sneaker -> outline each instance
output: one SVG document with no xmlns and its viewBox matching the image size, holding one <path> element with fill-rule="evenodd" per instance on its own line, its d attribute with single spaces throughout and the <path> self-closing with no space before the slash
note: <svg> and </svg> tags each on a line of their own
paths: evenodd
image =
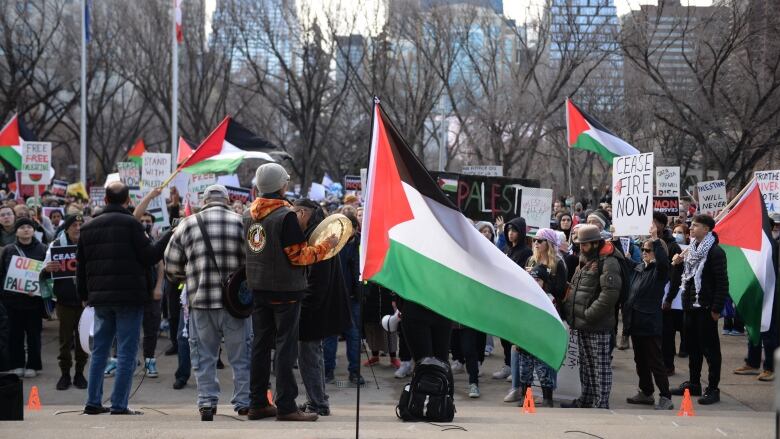
<svg viewBox="0 0 780 439">
<path fill-rule="evenodd" d="M 519 388 L 512 388 L 504 398 L 503 401 L 506 403 L 510 403 L 520 401 L 522 396 Z"/>
<path fill-rule="evenodd" d="M 725 336 L 731 335 L 731 330 L 727 329 L 723 329 L 722 331 L 722 335 L 727 335 Z"/>
<path fill-rule="evenodd" d="M 628 404 L 649 405 L 654 405 L 655 401 L 652 395 L 646 395 L 641 390 L 635 395 L 626 399 Z"/>
<path fill-rule="evenodd" d="M 469 398 L 479 398 L 480 396 L 480 391 L 478 385 L 472 382 L 469 386 L 469 392 L 468 394 Z"/>
<path fill-rule="evenodd" d="M 145 365 L 146 375 L 151 378 L 156 378 L 159 376 L 158 371 L 156 367 L 156 359 L 154 358 L 146 358 L 145 361 Z"/>
<path fill-rule="evenodd" d="M 505 379 L 511 375 L 511 369 L 508 365 L 503 365 L 501 369 L 498 370 L 492 374 L 493 379 Z"/>
<path fill-rule="evenodd" d="M 716 403 L 720 401 L 719 389 L 713 389 L 707 388 L 702 396 L 698 399 L 698 403 L 702 405 L 710 405 Z"/>
<path fill-rule="evenodd" d="M 396 370 L 395 375 L 394 373 L 395 378 L 401 379 L 406 377 L 410 375 L 412 371 L 411 361 L 404 361 L 400 363 L 400 367 Z"/>
<path fill-rule="evenodd" d="M 355 385 L 361 385 L 361 386 L 365 384 L 365 381 L 363 377 L 358 374 L 353 372 L 354 373 L 350 373 L 349 378 L 350 383 L 354 384 Z"/>
<path fill-rule="evenodd" d="M 56 389 L 60 391 L 67 390 L 71 385 L 72 384 L 71 379 L 69 372 L 63 372 L 62 376 L 61 377 L 58 381 L 56 385 Z"/>
<path fill-rule="evenodd" d="M 457 360 L 452 361 L 451 370 L 453 375 L 464 373 L 464 365 Z"/>
<path fill-rule="evenodd" d="M 325 372 L 325 383 L 328 384 L 335 382 L 335 375 L 333 370 L 330 370 Z"/>
<path fill-rule="evenodd" d="M 734 370 L 733 373 L 737 375 L 759 375 L 759 368 L 755 367 L 757 368 L 752 367 L 747 364 L 744 365 Z"/>
<path fill-rule="evenodd" d="M 316 407 L 308 402 L 299 406 L 299 410 L 305 413 L 312 413 L 316 414 L 320 416 L 330 416 L 330 411 L 328 407 Z"/>
<path fill-rule="evenodd" d="M 113 376 L 117 367 L 117 358 L 113 357 L 111 358 L 110 358 L 106 367 L 104 371 L 104 376 Z"/>
<path fill-rule="evenodd" d="M 373 365 L 379 363 L 380 360 L 378 356 L 373 356 L 371 357 L 363 363 L 363 366 L 368 367 Z"/>
<path fill-rule="evenodd" d="M 506 382 L 511 383 L 513 382 L 513 378 L 510 372 L 510 376 L 507 376 L 505 380 Z"/>
<path fill-rule="evenodd" d="M 758 380 L 764 382 L 769 382 L 774 381 L 774 375 L 773 371 L 764 370 L 761 373 L 758 377 Z"/>
<path fill-rule="evenodd" d="M 20 378 L 24 376 L 25 369 L 23 368 L 19 368 L 11 370 L 11 373 L 15 374 Z"/>
<path fill-rule="evenodd" d="M 86 405 L 82 413 L 88 415 L 97 415 L 107 413 L 111 412 L 110 408 L 101 406 L 99 407 L 92 406 L 88 405 Z"/>
<path fill-rule="evenodd" d="M 690 396 L 702 396 L 702 389 L 700 384 L 692 384 L 688 381 L 684 381 L 686 382 L 681 383 L 679 387 L 671 389 L 671 394 L 677 396 L 684 396 L 684 391 L 687 387 L 690 391 Z"/>
<path fill-rule="evenodd" d="M 282 415 L 277 413 L 276 419 L 279 421 L 306 422 L 312 422 L 318 420 L 318 414 L 314 413 L 304 413 L 298 410 L 298 411 L 291 413 Z"/>
<path fill-rule="evenodd" d="M 33 369 L 24 369 L 23 377 L 26 378 L 33 378 L 37 376 L 37 372 Z"/>
<path fill-rule="evenodd" d="M 390 361 L 391 366 L 397 369 L 401 366 L 401 362 L 397 357 L 393 357 Z"/>
<path fill-rule="evenodd" d="M 745 334 L 745 332 L 743 331 L 732 330 L 731 332 L 730 330 L 730 335 L 733 336 L 744 336 Z"/>
<path fill-rule="evenodd" d="M 658 403 L 654 406 L 655 411 L 656 410 L 670 410 L 674 409 L 674 405 L 671 400 L 670 398 L 664 397 L 659 397 Z"/>
<path fill-rule="evenodd" d="M 211 407 L 201 407 L 199 408 L 199 412 L 201 419 L 201 421 L 213 421 L 214 416 L 215 412 L 213 408 Z"/>
<path fill-rule="evenodd" d="M 178 390 L 179 390 L 185 387 L 187 383 L 187 381 L 183 379 L 177 378 L 174 383 L 173 385 L 173 389 Z"/>
<path fill-rule="evenodd" d="M 74 375 L 73 380 L 73 385 L 78 389 L 87 389 L 88 385 L 88 383 L 82 372 L 77 371 Z"/>
<path fill-rule="evenodd" d="M 110 413 L 112 415 L 143 415 L 143 411 L 134 410 L 129 408 L 125 408 L 127 409 L 115 411 L 111 410 Z"/>
</svg>

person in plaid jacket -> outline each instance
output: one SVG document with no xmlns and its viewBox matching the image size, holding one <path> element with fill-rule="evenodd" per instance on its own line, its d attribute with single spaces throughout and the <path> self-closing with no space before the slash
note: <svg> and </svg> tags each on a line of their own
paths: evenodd
<svg viewBox="0 0 780 439">
<path fill-rule="evenodd" d="M 187 217 L 178 226 L 165 252 L 166 274 L 172 282 L 185 281 L 188 294 L 189 314 L 189 339 L 191 359 L 197 383 L 199 412 L 202 420 L 212 420 L 216 410 L 220 390 L 215 368 L 219 357 L 220 341 L 224 336 L 225 349 L 233 370 L 234 392 L 231 401 L 238 415 L 247 415 L 249 407 L 250 351 L 251 341 L 251 319 L 237 319 L 222 308 L 222 290 L 223 280 L 243 266 L 245 258 L 242 236 L 242 217 L 230 209 L 227 189 L 221 185 L 211 185 L 204 192 L 204 206 L 198 214 Z M 197 220 L 198 215 L 202 220 L 214 253 L 214 258 L 209 254 L 203 234 Z M 214 259 L 218 266 L 214 266 Z"/>
</svg>

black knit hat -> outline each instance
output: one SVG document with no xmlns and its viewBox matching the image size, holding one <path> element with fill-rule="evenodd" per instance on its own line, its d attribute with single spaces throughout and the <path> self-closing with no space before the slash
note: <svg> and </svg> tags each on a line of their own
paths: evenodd
<svg viewBox="0 0 780 439">
<path fill-rule="evenodd" d="M 83 218 L 82 214 L 78 213 L 79 214 L 73 214 L 67 215 L 63 221 L 63 230 L 67 230 L 74 222 L 78 221 L 82 223 L 83 225 Z"/>
<path fill-rule="evenodd" d="M 14 224 L 14 231 L 18 230 L 21 226 L 28 225 L 34 228 L 35 228 L 36 223 L 31 219 L 24 217 L 17 219 Z"/>
</svg>

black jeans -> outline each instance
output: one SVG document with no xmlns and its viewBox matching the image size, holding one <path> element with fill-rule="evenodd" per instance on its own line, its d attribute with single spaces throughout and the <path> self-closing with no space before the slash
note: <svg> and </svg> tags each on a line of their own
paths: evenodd
<svg viewBox="0 0 780 439">
<path fill-rule="evenodd" d="M 173 284 L 166 280 L 165 284 L 164 293 L 166 298 L 169 323 L 169 337 L 171 342 L 174 346 L 178 346 L 178 339 L 177 334 L 179 333 L 180 315 L 182 307 L 180 300 L 180 291 L 177 287 L 178 284 Z"/>
<path fill-rule="evenodd" d="M 508 367 L 512 366 L 511 365 L 511 357 L 512 343 L 502 338 L 500 340 L 504 355 L 504 364 Z"/>
<path fill-rule="evenodd" d="M 653 336 L 636 336 L 632 335 L 631 338 L 633 346 L 636 371 L 639 378 L 639 389 L 646 395 L 651 395 L 654 393 L 653 378 L 658 389 L 660 396 L 670 398 L 669 382 L 665 366 L 662 359 L 661 343 L 661 337 Z"/>
<path fill-rule="evenodd" d="M 718 332 L 718 322 L 713 320 L 709 308 L 685 310 L 685 325 L 687 348 L 689 355 L 690 380 L 691 384 L 700 384 L 703 361 L 706 357 L 708 367 L 708 388 L 717 389 L 719 384 L 722 360 Z"/>
<path fill-rule="evenodd" d="M 38 371 L 42 369 L 41 348 L 41 341 L 42 325 L 41 310 L 37 308 L 17 307 L 7 302 L 5 304 L 9 318 L 9 341 L 10 369 L 24 368 Z M 26 355 L 25 352 L 25 340 L 26 342 Z"/>
<path fill-rule="evenodd" d="M 400 324 L 397 332 L 399 340 L 398 341 L 398 347 L 399 351 L 398 353 L 400 361 L 411 361 L 412 359 L 410 351 L 405 339 L 403 329 Z"/>
<path fill-rule="evenodd" d="M 465 327 L 459 331 L 460 333 L 460 347 L 465 363 L 466 370 L 469 376 L 469 384 L 478 384 L 479 362 L 479 349 L 484 355 L 485 338 L 485 334 L 479 331 Z"/>
<path fill-rule="evenodd" d="M 298 355 L 299 323 L 301 307 L 300 302 L 277 304 L 271 304 L 258 294 L 255 294 L 252 318 L 254 336 L 252 350 L 250 386 L 250 407 L 261 408 L 269 405 L 266 396 L 270 378 L 271 366 L 271 350 L 275 348 L 276 376 L 275 400 L 279 415 L 283 415 L 296 412 L 297 408 L 295 400 L 298 395 L 298 386 L 293 372 L 293 368 Z"/>
<path fill-rule="evenodd" d="M 662 312 L 663 320 L 662 349 L 664 364 L 667 369 L 674 369 L 674 359 L 677 352 L 676 345 L 676 333 L 679 331 L 681 335 L 680 351 L 685 351 L 686 342 L 685 338 L 683 318 L 683 310 L 668 310 Z"/>
<path fill-rule="evenodd" d="M 154 358 L 157 344 L 158 336 L 160 331 L 161 315 L 161 300 L 152 300 L 144 305 L 143 325 L 143 342 L 142 340 L 144 358 Z"/>
<path fill-rule="evenodd" d="M 434 357 L 444 362 L 448 361 L 452 324 L 448 319 L 425 308 L 410 302 L 405 302 L 402 314 L 401 323 L 409 349 L 415 362 L 419 363 L 423 358 Z"/>
</svg>

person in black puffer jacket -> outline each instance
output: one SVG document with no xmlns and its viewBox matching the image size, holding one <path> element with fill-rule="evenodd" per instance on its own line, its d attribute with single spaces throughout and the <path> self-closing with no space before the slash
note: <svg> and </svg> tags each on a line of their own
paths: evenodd
<svg viewBox="0 0 780 439">
<path fill-rule="evenodd" d="M 38 292 L 26 294 L 4 289 L 0 294 L 0 299 L 5 307 L 9 317 L 9 341 L 10 367 L 17 375 L 29 378 L 35 377 L 42 368 L 41 353 L 41 340 L 43 303 L 40 294 L 40 290 L 36 288 Z M 15 222 L 15 226 L 17 238 L 15 243 L 4 247 L 0 259 L 2 266 L 0 273 L 0 279 L 5 280 L 13 255 L 41 261 L 45 259 L 46 247 L 34 237 L 34 222 L 28 218 L 20 218 Z M 25 337 L 27 354 L 25 359 Z"/>
<path fill-rule="evenodd" d="M 653 391 L 653 378 L 659 391 L 659 399 L 655 409 L 668 410 L 673 408 L 668 378 L 661 351 L 661 339 L 663 324 L 661 306 L 669 276 L 669 262 L 665 243 L 656 236 L 642 243 L 641 248 L 643 263 L 637 264 L 628 297 L 623 306 L 624 326 L 624 333 L 631 337 L 637 374 L 639 378 L 639 390 L 635 396 L 627 398 L 628 404 L 641 404 L 650 405 L 654 404 Z M 650 233 L 655 234 L 655 226 Z"/>
</svg>

